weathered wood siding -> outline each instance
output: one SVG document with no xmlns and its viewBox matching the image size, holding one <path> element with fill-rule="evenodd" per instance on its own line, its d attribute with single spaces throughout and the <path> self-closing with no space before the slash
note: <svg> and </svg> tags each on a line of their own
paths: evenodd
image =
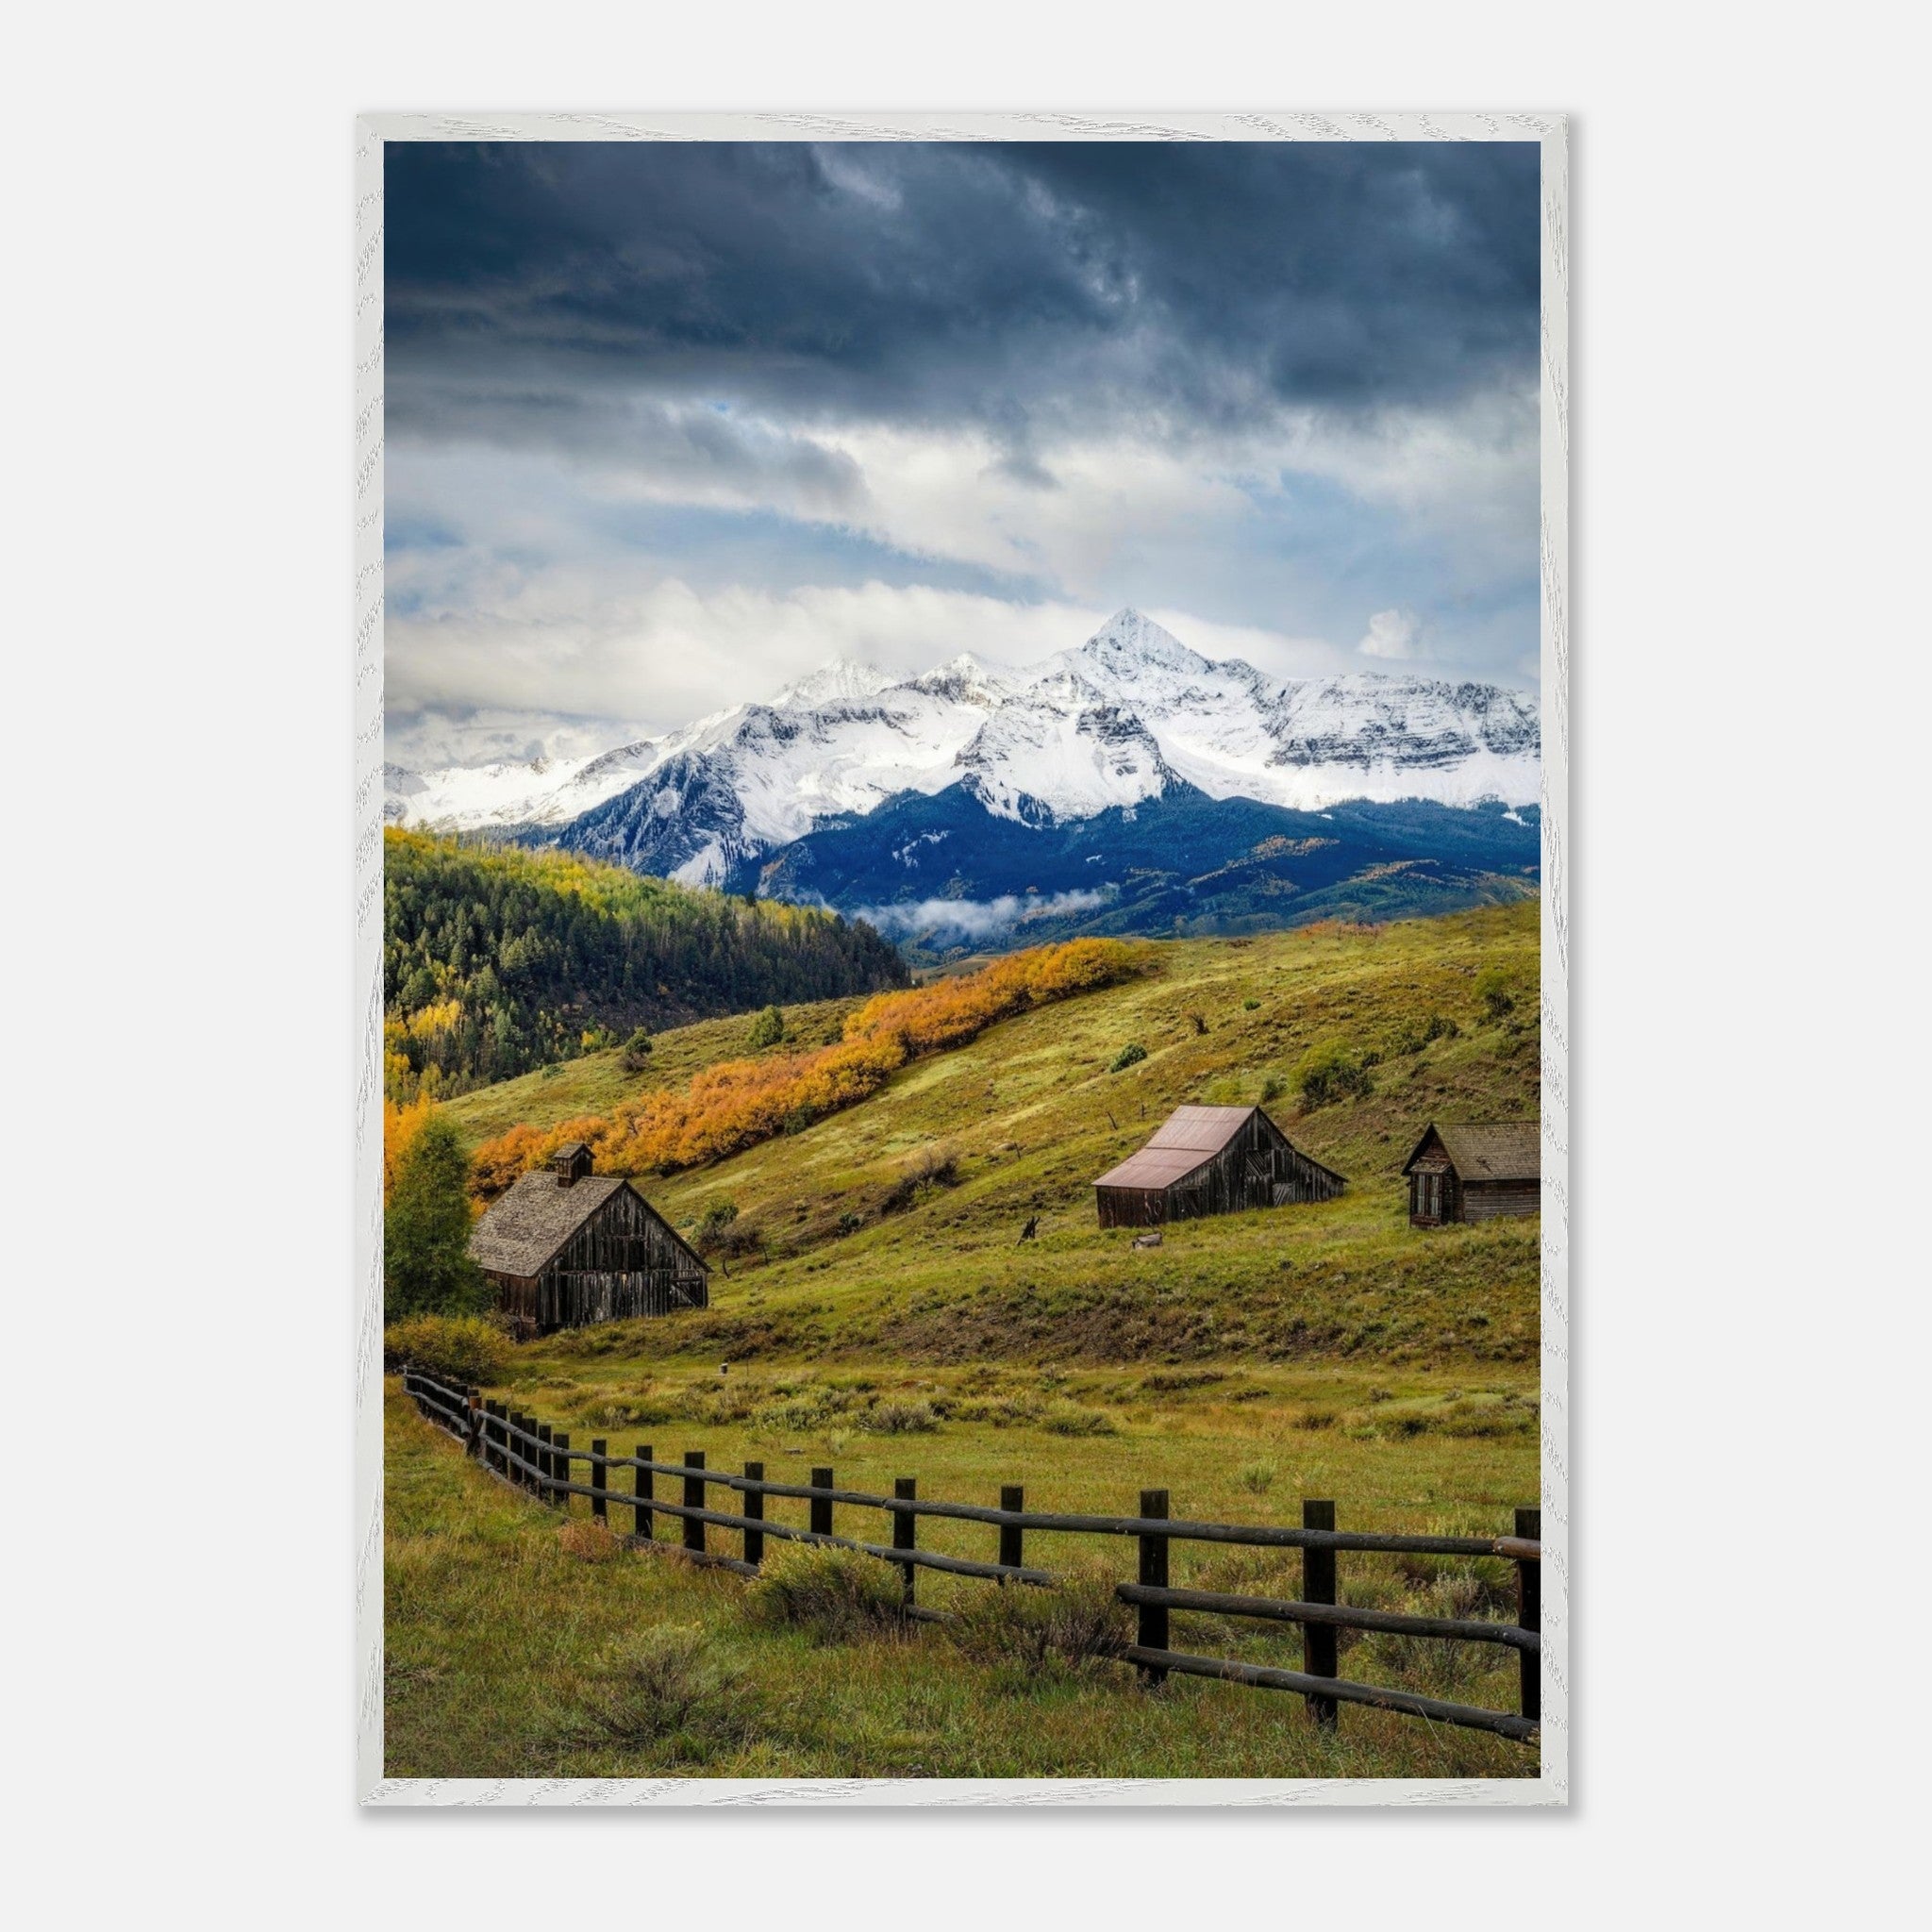
<svg viewBox="0 0 1932 1932">
<path fill-rule="evenodd" d="M 1460 1219 L 1473 1223 L 1493 1218 L 1538 1214 L 1541 1208 L 1541 1183 L 1532 1179 L 1491 1182 L 1464 1182 L 1458 1189 L 1461 1206 Z"/>
<path fill-rule="evenodd" d="M 544 1331 L 635 1317 L 662 1315 L 682 1307 L 701 1308 L 708 1305 L 707 1274 L 645 1202 L 630 1188 L 623 1188 L 588 1220 L 550 1265 L 535 1279 L 497 1275 L 500 1307 Z"/>
<path fill-rule="evenodd" d="M 1344 1181 L 1301 1154 L 1258 1112 L 1248 1120 L 1221 1152 L 1207 1158 L 1205 1166 L 1163 1190 L 1102 1187 L 1095 1189 L 1101 1226 L 1154 1227 L 1167 1222 L 1334 1198 L 1343 1191 Z"/>
</svg>

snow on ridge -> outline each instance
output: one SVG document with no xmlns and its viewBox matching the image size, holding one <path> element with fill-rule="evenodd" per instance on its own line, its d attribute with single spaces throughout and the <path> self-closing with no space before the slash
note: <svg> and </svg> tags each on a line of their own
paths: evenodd
<svg viewBox="0 0 1932 1932">
<path fill-rule="evenodd" d="M 829 814 L 864 814 L 899 791 L 934 793 L 965 780 L 990 811 L 1032 824 L 1077 819 L 1157 795 L 1179 778 L 1216 797 L 1241 796 L 1308 810 L 1351 798 L 1527 805 L 1540 800 L 1540 708 L 1534 695 L 1477 683 L 1369 672 L 1273 682 L 1242 660 L 1206 658 L 1139 611 L 1124 608 L 1079 646 L 1016 671 L 962 653 L 917 677 L 900 678 L 854 658 L 836 658 L 783 689 L 772 703 L 734 705 L 671 733 L 585 758 L 459 768 L 422 774 L 385 768 L 385 815 L 393 822 L 460 831 L 516 822 L 560 828 L 680 758 L 705 760 L 742 808 L 742 836 L 754 851 L 789 841 Z M 719 869 L 724 854 L 707 847 L 708 828 L 693 824 L 691 868 Z"/>
<path fill-rule="evenodd" d="M 805 676 L 782 687 L 772 702 L 774 708 L 805 709 L 842 702 L 860 702 L 891 688 L 902 680 L 868 662 L 840 656 L 825 662 Z"/>
</svg>

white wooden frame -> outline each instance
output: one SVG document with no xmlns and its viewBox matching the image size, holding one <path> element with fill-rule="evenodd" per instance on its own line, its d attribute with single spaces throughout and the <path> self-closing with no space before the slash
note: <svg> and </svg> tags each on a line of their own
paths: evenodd
<svg viewBox="0 0 1932 1932">
<path fill-rule="evenodd" d="M 356 1165 L 355 1296 L 356 1552 L 358 1792 L 365 1803 L 383 1806 L 1557 1806 L 1568 1801 L 1571 1701 L 1569 1692 L 1569 855 L 1568 391 L 1569 384 L 1567 125 L 1560 113 L 768 114 L 509 113 L 368 115 L 357 123 L 355 154 L 354 908 L 357 1074 L 353 1102 Z M 383 147 L 387 142 L 476 141 L 1536 141 L 1541 145 L 1542 1127 L 1541 1496 L 1544 1547 L 1541 1770 L 1536 1780 L 385 1779 L 382 1774 L 381 1002 L 383 618 Z"/>
</svg>

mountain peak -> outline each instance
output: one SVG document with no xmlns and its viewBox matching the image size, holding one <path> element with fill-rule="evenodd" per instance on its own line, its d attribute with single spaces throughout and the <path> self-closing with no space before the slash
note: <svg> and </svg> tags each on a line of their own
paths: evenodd
<svg viewBox="0 0 1932 1932">
<path fill-rule="evenodd" d="M 798 706 L 808 708 L 834 703 L 862 701 L 890 688 L 898 680 L 867 661 L 837 656 L 802 677 L 783 687 L 773 701 L 776 707 Z"/>
<path fill-rule="evenodd" d="M 963 652 L 909 682 L 912 688 L 935 695 L 987 706 L 997 704 L 1016 687 L 1014 674 L 1005 666 L 987 662 L 969 652 Z"/>
<path fill-rule="evenodd" d="M 1129 606 L 1116 612 L 1081 648 L 1081 655 L 1115 663 L 1158 664 L 1176 669 L 1192 669 L 1205 666 L 1206 661 L 1159 625 Z"/>
</svg>

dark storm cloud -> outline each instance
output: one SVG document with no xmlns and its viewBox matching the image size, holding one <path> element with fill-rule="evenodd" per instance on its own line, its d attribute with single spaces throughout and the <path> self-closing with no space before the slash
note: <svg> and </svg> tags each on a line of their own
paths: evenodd
<svg viewBox="0 0 1932 1932">
<path fill-rule="evenodd" d="M 675 471 L 687 491 L 737 491 L 778 494 L 793 508 L 832 515 L 859 502 L 864 482 L 851 458 L 767 424 L 737 421 L 712 406 L 674 405 L 635 393 L 517 386 L 490 381 L 448 382 L 429 375 L 406 386 L 408 402 L 391 416 L 402 430 L 433 425 L 438 440 L 488 441 L 508 449 L 549 451 Z"/>
<path fill-rule="evenodd" d="M 989 144 L 392 144 L 387 152 L 386 232 L 391 426 L 435 441 L 542 441 L 583 452 L 634 428 L 615 416 L 641 393 L 669 404 L 744 405 L 797 424 L 857 419 L 925 426 L 972 423 L 989 431 L 1025 475 L 1041 437 L 1127 417 L 1162 441 L 1296 410 L 1425 412 L 1495 387 L 1528 389 L 1536 382 L 1538 151 L 1533 144 L 1202 143 Z M 704 462 L 812 469 L 823 458 L 681 413 L 670 423 L 645 409 L 644 433 L 695 439 Z M 849 481 L 826 473 L 815 484 L 834 497 Z"/>
</svg>

